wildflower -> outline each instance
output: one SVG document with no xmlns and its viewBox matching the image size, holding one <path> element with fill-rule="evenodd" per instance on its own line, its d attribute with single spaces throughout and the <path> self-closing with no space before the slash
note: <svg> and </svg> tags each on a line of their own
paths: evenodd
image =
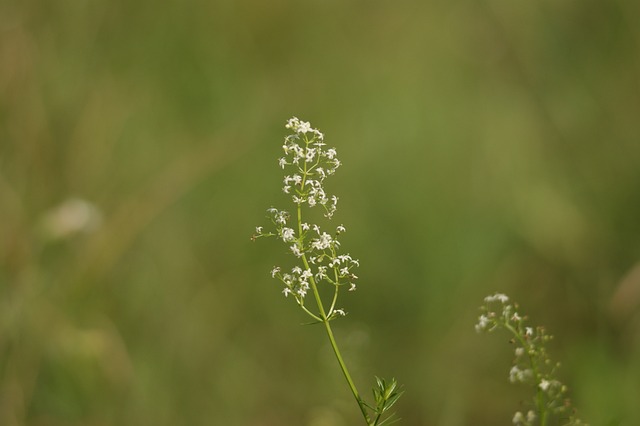
<svg viewBox="0 0 640 426">
<path fill-rule="evenodd" d="M 102 225 L 102 212 L 92 203 L 86 200 L 77 198 L 71 198 L 64 201 L 60 204 L 46 211 L 40 219 L 39 224 L 46 237 L 52 240 L 61 240 L 72 237 L 75 235 L 94 232 Z"/>
<path fill-rule="evenodd" d="M 298 245 L 295 244 L 290 247 L 290 248 L 293 253 L 296 257 L 301 257 L 302 255 L 302 253 L 299 248 Z"/>
<path fill-rule="evenodd" d="M 516 425 L 520 425 L 524 423 L 525 422 L 525 418 L 523 414 L 519 411 L 517 412 L 516 412 L 513 418 L 513 424 Z"/>
<path fill-rule="evenodd" d="M 295 239 L 295 234 L 293 229 L 289 228 L 283 228 L 282 231 L 282 237 L 283 241 L 288 242 L 294 241 Z"/>
<path fill-rule="evenodd" d="M 313 249 L 320 250 L 325 250 L 330 247 L 330 246 L 332 242 L 332 237 L 328 234 L 324 232 L 320 235 L 320 238 L 314 239 L 311 244 Z"/>
<path fill-rule="evenodd" d="M 313 162 L 313 160 L 316 154 L 316 149 L 314 148 L 308 148 L 305 156 L 305 160 L 308 164 L 309 163 Z"/>
<path fill-rule="evenodd" d="M 532 370 L 528 369 L 522 369 L 515 365 L 511 369 L 509 375 L 509 379 L 511 383 L 521 382 L 522 383 L 526 382 L 530 379 L 533 374 Z"/>
<path fill-rule="evenodd" d="M 316 280 L 320 281 L 323 279 L 327 278 L 326 270 L 326 266 L 320 266 L 318 269 L 318 271 L 315 276 Z"/>
<path fill-rule="evenodd" d="M 497 293 L 493 295 L 485 297 L 485 302 L 489 303 L 498 301 L 504 304 L 504 303 L 508 302 L 509 298 L 505 295 L 501 293 Z"/>
<path fill-rule="evenodd" d="M 283 155 L 278 160 L 278 166 L 285 171 L 282 181 L 282 191 L 290 196 L 297 210 L 293 216 L 289 212 L 271 207 L 268 212 L 272 222 L 275 226 L 275 232 L 264 233 L 262 226 L 255 228 L 259 236 L 276 236 L 288 245 L 290 252 L 303 263 L 305 267 L 294 266 L 289 273 L 281 273 L 279 266 L 271 269 L 272 278 L 278 278 L 286 285 L 282 292 L 286 296 L 293 294 L 298 304 L 317 285 L 322 282 L 334 286 L 336 293 L 341 286 L 348 285 L 348 291 L 354 291 L 356 286 L 352 281 L 358 278 L 351 270 L 359 265 L 359 261 L 348 255 L 339 254 L 340 242 L 334 238 L 347 230 L 343 225 L 336 226 L 334 235 L 322 231 L 319 225 L 302 221 L 302 214 L 305 208 L 315 208 L 322 205 L 325 217 L 331 218 L 337 210 L 338 197 L 327 192 L 324 186 L 327 178 L 332 175 L 341 164 L 336 148 L 327 148 L 323 134 L 308 122 L 293 117 L 287 121 L 285 127 L 292 132 L 285 137 L 282 146 Z M 332 310 L 331 314 L 343 315 L 344 310 Z M 308 232 L 314 232 L 314 236 L 309 236 Z M 313 265 L 313 271 L 308 267 Z"/>
<path fill-rule="evenodd" d="M 509 298 L 505 295 L 497 293 L 484 299 L 485 304 L 482 308 L 482 313 L 475 327 L 477 331 L 482 331 L 490 327 L 489 331 L 498 328 L 502 328 L 510 332 L 513 336 L 512 342 L 520 343 L 514 350 L 515 357 L 509 373 L 509 380 L 513 383 L 523 383 L 536 390 L 536 395 L 533 402 L 536 410 L 529 410 L 525 415 L 521 412 L 517 412 L 512 419 L 513 423 L 518 426 L 532 426 L 538 416 L 546 418 L 551 414 L 569 420 L 564 425 L 575 426 L 583 424 L 575 415 L 570 403 L 566 397 L 567 387 L 554 378 L 558 364 L 553 364 L 548 357 L 543 344 L 551 339 L 542 327 L 535 327 L 525 326 L 526 317 L 519 315 L 515 310 L 516 305 L 507 304 Z M 502 304 L 501 312 L 492 312 L 490 304 L 498 302 Z M 546 395 L 543 399 L 539 396 L 542 392 Z"/>
<path fill-rule="evenodd" d="M 545 379 L 543 379 L 539 384 L 540 389 L 546 392 L 549 388 L 551 384 L 552 383 Z"/>
<path fill-rule="evenodd" d="M 300 279 L 303 280 L 305 280 L 313 276 L 313 275 L 310 270 L 311 269 L 307 269 L 300 275 Z"/>
<path fill-rule="evenodd" d="M 532 423 L 535 421 L 536 417 L 537 417 L 535 412 L 533 410 L 529 410 L 527 413 L 527 422 Z"/>
<path fill-rule="evenodd" d="M 478 323 L 475 326 L 475 328 L 476 332 L 480 332 L 485 330 L 489 324 L 490 323 L 489 319 L 486 315 L 482 314 L 478 319 Z"/>
<path fill-rule="evenodd" d="M 274 266 L 271 272 L 272 279 L 273 278 L 275 278 L 280 271 L 280 267 Z"/>
</svg>

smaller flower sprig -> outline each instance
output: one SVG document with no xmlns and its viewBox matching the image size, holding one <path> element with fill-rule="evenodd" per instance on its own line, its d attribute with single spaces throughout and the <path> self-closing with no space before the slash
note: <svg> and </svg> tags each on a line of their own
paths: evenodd
<svg viewBox="0 0 640 426">
<path fill-rule="evenodd" d="M 509 373 L 509 379 L 511 383 L 519 383 L 527 385 L 533 388 L 535 393 L 531 407 L 527 412 L 517 411 L 512 420 L 515 426 L 547 426 L 552 418 L 556 418 L 558 423 L 552 423 L 568 426 L 588 426 L 576 416 L 576 412 L 567 396 L 568 388 L 557 379 L 557 371 L 560 364 L 551 362 L 545 346 L 552 338 L 542 326 L 534 327 L 526 325 L 527 317 L 518 313 L 519 306 L 515 303 L 510 303 L 508 296 L 499 293 L 485 297 L 481 310 L 481 314 L 475 327 L 477 332 L 491 332 L 497 329 L 504 329 L 512 335 L 511 343 L 515 344 L 513 364 Z"/>
<path fill-rule="evenodd" d="M 336 226 L 333 232 L 326 232 L 317 224 L 307 222 L 305 214 L 310 210 L 320 208 L 327 219 L 331 219 L 337 209 L 338 197 L 327 193 L 324 186 L 325 180 L 334 174 L 341 164 L 337 157 L 336 148 L 326 148 L 323 134 L 308 123 L 293 117 L 284 126 L 292 132 L 285 139 L 282 148 L 285 155 L 278 160 L 278 165 L 288 173 L 284 176 L 282 191 L 290 196 L 295 209 L 294 214 L 272 207 L 267 210 L 268 217 L 272 224 L 271 230 L 267 231 L 261 226 L 256 227 L 252 240 L 264 237 L 274 237 L 283 242 L 295 259 L 294 267 L 288 268 L 273 266 L 271 276 L 282 283 L 284 297 L 290 297 L 316 323 L 322 323 L 343 374 L 368 426 L 390 425 L 396 421 L 388 411 L 402 395 L 395 379 L 388 381 L 376 377 L 376 384 L 373 389 L 375 405 L 370 405 L 362 399 L 343 359 L 334 336 L 330 322 L 346 315 L 346 310 L 337 307 L 338 296 L 342 290 L 355 291 L 357 277 L 353 270 L 359 266 L 359 261 L 347 253 L 340 253 L 341 244 L 337 238 L 347 230 L 343 225 Z M 319 286 L 329 286 L 331 296 L 321 296 Z"/>
</svg>

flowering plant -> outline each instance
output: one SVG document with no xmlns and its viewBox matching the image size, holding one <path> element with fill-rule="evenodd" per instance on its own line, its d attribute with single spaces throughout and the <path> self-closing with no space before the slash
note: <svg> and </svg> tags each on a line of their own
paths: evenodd
<svg viewBox="0 0 640 426">
<path fill-rule="evenodd" d="M 482 312 L 475 327 L 477 332 L 490 332 L 501 328 L 507 330 L 512 336 L 511 342 L 516 345 L 514 361 L 509 373 L 509 379 L 511 383 L 522 383 L 531 387 L 536 391 L 532 406 L 525 415 L 522 411 L 517 411 L 513 418 L 513 424 L 517 426 L 547 426 L 553 417 L 557 418 L 560 424 L 568 426 L 587 426 L 576 415 L 575 410 L 566 396 L 568 388 L 556 378 L 559 363 L 553 363 L 550 359 L 544 345 L 553 338 L 541 326 L 533 327 L 526 325 L 527 316 L 521 316 L 517 310 L 519 305 L 509 303 L 509 298 L 503 294 L 498 293 L 485 297 L 484 304 L 481 308 Z"/>
<path fill-rule="evenodd" d="M 267 211 L 272 224 L 271 229 L 267 230 L 259 226 L 252 238 L 275 237 L 287 245 L 296 262 L 290 270 L 276 265 L 271 271 L 271 276 L 282 283 L 284 296 L 289 297 L 316 323 L 322 323 L 343 374 L 368 426 L 389 425 L 393 420 L 393 414 L 383 418 L 401 395 L 395 379 L 388 381 L 377 377 L 373 392 L 375 403 L 370 405 L 362 399 L 352 379 L 340 352 L 330 324 L 332 320 L 346 315 L 345 309 L 336 307 L 341 290 L 355 291 L 357 277 L 352 271 L 359 266 L 359 261 L 347 253 L 341 255 L 338 237 L 347 230 L 343 225 L 338 225 L 332 233 L 325 232 L 318 224 L 308 223 L 305 214 L 311 209 L 321 209 L 326 219 L 331 219 L 337 209 L 338 196 L 328 194 L 324 187 L 325 180 L 334 174 L 341 164 L 335 148 L 326 148 L 323 134 L 308 123 L 293 117 L 284 126 L 292 132 L 285 139 L 282 148 L 285 155 L 278 160 L 279 167 L 288 172 L 283 181 L 283 192 L 290 195 L 294 208 L 294 214 L 271 207 Z M 322 285 L 329 286 L 331 297 L 324 301 L 318 288 Z M 309 295 L 312 301 L 308 302 Z"/>
</svg>

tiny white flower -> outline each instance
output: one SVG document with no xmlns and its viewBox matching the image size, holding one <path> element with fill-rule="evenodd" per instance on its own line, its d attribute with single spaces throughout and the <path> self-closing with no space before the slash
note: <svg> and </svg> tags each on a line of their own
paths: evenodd
<svg viewBox="0 0 640 426">
<path fill-rule="evenodd" d="M 293 253 L 296 257 L 301 257 L 302 255 L 302 253 L 299 248 L 298 245 L 295 244 L 290 247 L 290 248 Z"/>
<path fill-rule="evenodd" d="M 280 267 L 274 266 L 271 272 L 272 279 L 273 278 L 277 277 L 276 276 L 280 271 Z"/>
<path fill-rule="evenodd" d="M 543 379 L 539 384 L 540 389 L 546 392 L 549 388 L 551 384 L 552 383 L 545 379 Z"/>
<path fill-rule="evenodd" d="M 346 316 L 346 312 L 342 309 L 337 309 L 333 311 L 342 316 Z"/>
<path fill-rule="evenodd" d="M 320 266 L 316 275 L 315 278 L 319 281 L 325 278 L 327 278 L 326 270 L 326 266 Z"/>
<path fill-rule="evenodd" d="M 513 366 L 510 370 L 509 374 L 509 378 L 510 382 L 515 383 L 518 379 L 519 373 L 520 375 L 520 371 L 519 367 L 515 366 Z"/>
<path fill-rule="evenodd" d="M 296 132 L 301 133 L 306 133 L 311 131 L 310 123 L 308 122 L 299 122 L 298 129 L 297 127 Z"/>
<path fill-rule="evenodd" d="M 519 347 L 515 349 L 515 356 L 517 357 L 521 357 L 525 352 L 524 348 L 520 347 Z"/>
<path fill-rule="evenodd" d="M 293 129 L 299 122 L 298 118 L 295 116 L 288 120 L 285 126 L 286 128 Z"/>
<path fill-rule="evenodd" d="M 283 241 L 288 242 L 294 241 L 295 239 L 295 234 L 293 229 L 284 227 L 282 230 L 282 237 Z"/>
<path fill-rule="evenodd" d="M 527 414 L 527 420 L 529 423 L 533 423 L 534 422 L 536 418 L 536 414 L 533 410 L 529 410 Z"/>
<path fill-rule="evenodd" d="M 342 233 L 346 231 L 346 229 L 343 225 L 339 225 L 336 229 L 336 233 L 338 234 Z"/>
<path fill-rule="evenodd" d="M 485 315 L 483 314 L 479 317 L 478 322 L 475 327 L 476 331 L 476 332 L 480 332 L 486 329 L 489 324 L 489 318 Z"/>
<path fill-rule="evenodd" d="M 262 234 L 263 228 L 262 226 L 257 226 L 255 229 L 257 234 Z"/>
<path fill-rule="evenodd" d="M 307 148 L 306 154 L 305 157 L 305 161 L 308 163 L 313 162 L 316 152 L 316 149 L 314 148 Z"/>
<path fill-rule="evenodd" d="M 525 418 L 523 414 L 519 411 L 515 413 L 515 414 L 512 421 L 514 425 L 520 425 L 524 423 L 525 422 Z"/>
<path fill-rule="evenodd" d="M 288 164 L 285 158 L 280 158 L 279 161 L 279 165 L 283 170 L 287 164 Z"/>
<path fill-rule="evenodd" d="M 509 379 L 511 383 L 521 382 L 525 382 L 531 378 L 533 373 L 530 369 L 521 370 L 518 366 L 513 366 L 509 373 Z"/>
<path fill-rule="evenodd" d="M 291 289 L 287 287 L 285 287 L 282 292 L 285 296 L 286 297 L 290 294 L 292 293 Z"/>
<path fill-rule="evenodd" d="M 498 301 L 504 304 L 504 303 L 508 302 L 509 298 L 505 295 L 501 293 L 496 293 L 496 294 L 489 296 L 485 297 L 484 301 L 488 303 Z"/>
<path fill-rule="evenodd" d="M 324 232 L 323 232 L 318 239 L 314 239 L 311 244 L 312 248 L 316 249 L 317 250 L 324 250 L 328 249 L 331 245 L 332 241 L 332 237 L 328 234 Z"/>
<path fill-rule="evenodd" d="M 283 225 L 287 223 L 289 216 L 288 212 L 284 211 L 277 211 L 276 209 L 276 213 L 275 222 L 278 224 Z"/>
<path fill-rule="evenodd" d="M 355 291 L 356 289 L 356 284 L 354 283 L 350 283 L 350 287 L 348 291 Z"/>
<path fill-rule="evenodd" d="M 531 327 L 526 327 L 525 330 L 525 335 L 528 336 L 532 336 L 533 334 L 533 328 Z"/>
<path fill-rule="evenodd" d="M 307 231 L 309 230 L 310 226 L 308 223 L 302 223 L 301 226 L 302 230 Z"/>
</svg>

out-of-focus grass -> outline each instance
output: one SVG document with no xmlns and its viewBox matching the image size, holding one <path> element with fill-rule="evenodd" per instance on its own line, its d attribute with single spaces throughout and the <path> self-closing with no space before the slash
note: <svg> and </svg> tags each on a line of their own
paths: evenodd
<svg viewBox="0 0 640 426">
<path fill-rule="evenodd" d="M 640 113 L 638 4 L 632 1 L 337 2 L 179 1 L 5 1 L 0 6 L 0 425 L 202 424 L 339 426 L 355 424 L 359 419 L 319 328 L 298 326 L 303 319 L 268 276 L 268 269 L 287 255 L 278 246 L 248 241 L 266 208 L 281 200 L 277 162 L 284 121 L 295 114 L 323 130 L 345 164 L 330 184 L 341 200 L 336 220 L 349 227 L 342 245 L 362 262 L 360 290 L 344 301 L 350 314 L 336 329 L 360 388 L 366 389 L 374 374 L 398 377 L 407 391 L 397 408 L 406 425 L 507 425 L 520 400 L 529 396 L 506 383 L 511 350 L 504 337 L 477 337 L 472 329 L 481 297 L 498 289 L 514 295 L 533 319 L 556 335 L 552 356 L 563 361 L 562 378 L 571 386 L 574 402 L 592 424 L 640 423 L 639 280 L 631 271 L 640 260 Z M 101 211 L 97 228 L 54 240 L 42 220 L 65 200 L 83 198 Z"/>
</svg>

